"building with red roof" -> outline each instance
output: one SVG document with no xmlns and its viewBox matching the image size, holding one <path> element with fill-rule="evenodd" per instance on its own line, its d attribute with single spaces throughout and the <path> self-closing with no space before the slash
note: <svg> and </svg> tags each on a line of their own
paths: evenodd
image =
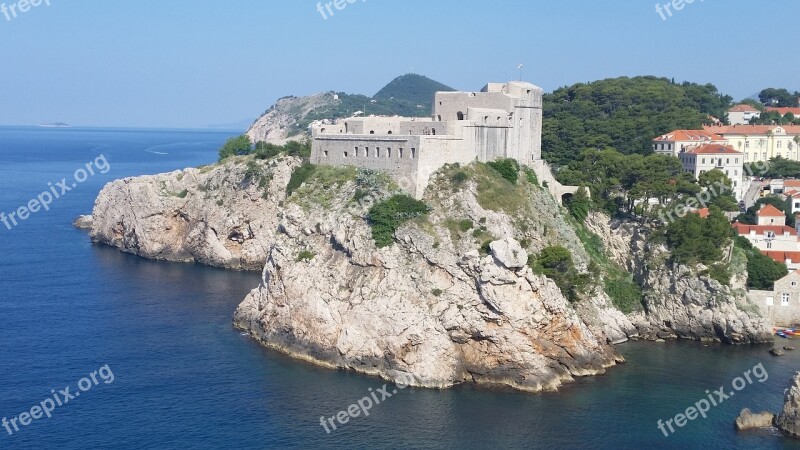
<svg viewBox="0 0 800 450">
<path fill-rule="evenodd" d="M 683 151 L 687 151 L 704 144 L 711 143 L 725 143 L 724 138 L 712 132 L 704 130 L 675 130 L 671 132 L 653 139 L 653 151 L 660 154 L 676 156 Z"/>
<path fill-rule="evenodd" d="M 734 196 L 737 200 L 741 200 L 746 189 L 745 186 L 749 187 L 749 184 L 743 183 L 744 177 L 743 165 L 744 161 L 743 154 L 737 151 L 732 147 L 719 143 L 707 143 L 702 145 L 696 146 L 687 151 L 679 152 L 678 157 L 681 161 L 685 172 L 690 173 L 697 179 L 703 173 L 713 170 L 718 170 L 724 173 L 733 183 L 733 192 Z"/>
<path fill-rule="evenodd" d="M 728 122 L 735 125 L 742 124 L 749 124 L 753 118 L 760 118 L 761 112 L 753 106 L 746 104 L 739 104 L 728 110 Z"/>
</svg>

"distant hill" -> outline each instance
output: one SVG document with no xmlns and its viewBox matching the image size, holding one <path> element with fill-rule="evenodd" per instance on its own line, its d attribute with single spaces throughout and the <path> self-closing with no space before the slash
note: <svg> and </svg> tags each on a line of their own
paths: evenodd
<svg viewBox="0 0 800 450">
<path fill-rule="evenodd" d="M 384 116 L 427 117 L 432 114 L 432 105 L 434 93 L 438 91 L 454 91 L 454 89 L 421 75 L 409 74 L 395 78 L 373 97 L 359 94 L 349 94 L 342 92 L 329 92 L 306 97 L 286 97 L 281 99 L 261 116 L 250 128 L 247 133 L 253 142 L 264 141 L 279 144 L 285 143 L 287 139 L 302 138 L 306 133 L 310 124 L 317 120 L 334 119 L 351 117 L 355 114 L 367 116 L 373 115 Z"/>
<path fill-rule="evenodd" d="M 397 101 L 403 101 L 415 104 L 431 105 L 434 93 L 440 91 L 454 91 L 454 89 L 448 86 L 421 75 L 413 74 L 407 74 L 396 78 L 380 90 L 373 98 L 376 99 L 393 99 Z"/>
</svg>

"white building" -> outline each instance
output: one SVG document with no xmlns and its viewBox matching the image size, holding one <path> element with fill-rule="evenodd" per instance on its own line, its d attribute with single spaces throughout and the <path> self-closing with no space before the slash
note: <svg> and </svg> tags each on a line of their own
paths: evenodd
<svg viewBox="0 0 800 450">
<path fill-rule="evenodd" d="M 688 151 L 699 146 L 711 143 L 717 143 L 724 144 L 726 139 L 712 132 L 704 130 L 675 130 L 671 132 L 653 139 L 653 151 L 659 154 L 677 156 L 682 152 Z"/>
<path fill-rule="evenodd" d="M 690 173 L 697 179 L 703 173 L 713 170 L 721 170 L 732 182 L 733 196 L 738 200 L 742 200 L 744 194 L 749 187 L 748 178 L 744 176 L 743 165 L 743 154 L 734 150 L 732 147 L 715 143 L 702 145 L 683 152 L 678 155 L 685 172 Z"/>
<path fill-rule="evenodd" d="M 753 106 L 745 104 L 740 104 L 735 106 L 728 111 L 728 122 L 732 125 L 738 125 L 749 124 L 751 119 L 756 118 L 760 118 L 761 112 Z"/>
<path fill-rule="evenodd" d="M 705 131 L 717 134 L 736 150 L 744 153 L 744 162 L 766 161 L 776 157 L 795 160 L 800 160 L 800 126 L 794 125 L 738 125 L 734 126 L 705 127 Z"/>
</svg>

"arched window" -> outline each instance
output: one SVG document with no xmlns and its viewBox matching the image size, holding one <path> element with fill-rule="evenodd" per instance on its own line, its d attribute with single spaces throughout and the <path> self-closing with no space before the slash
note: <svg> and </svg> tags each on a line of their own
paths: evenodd
<svg viewBox="0 0 800 450">
<path fill-rule="evenodd" d="M 464 113 L 460 111 L 458 111 L 457 114 L 457 120 L 462 121 L 460 120 L 464 120 Z"/>
<path fill-rule="evenodd" d="M 370 130 L 370 133 L 368 134 L 375 134 L 374 130 Z"/>
<path fill-rule="evenodd" d="M 432 128 L 432 135 L 436 135 L 436 131 L 435 128 Z"/>
</svg>

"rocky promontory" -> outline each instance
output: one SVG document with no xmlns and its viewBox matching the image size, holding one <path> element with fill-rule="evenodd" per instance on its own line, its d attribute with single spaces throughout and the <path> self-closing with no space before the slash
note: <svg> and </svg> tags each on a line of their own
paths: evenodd
<svg viewBox="0 0 800 450">
<path fill-rule="evenodd" d="M 628 225 L 615 227 L 594 216 L 587 228 L 600 236 L 600 245 L 578 236 L 575 223 L 535 179 L 521 171 L 519 182 L 511 184 L 485 164 L 475 163 L 467 167 L 447 166 L 435 174 L 422 200 L 430 212 L 405 222 L 391 234 L 389 245 L 378 247 L 367 219 L 371 207 L 400 192 L 386 175 L 356 168 L 308 166 L 298 157 L 280 156 L 262 161 L 251 155 L 226 159 L 223 163 L 164 174 L 123 179 L 108 184 L 97 197 L 92 216 L 82 218 L 81 225 L 91 227 L 91 239 L 149 259 L 197 263 L 229 269 L 262 271 L 262 281 L 237 308 L 233 323 L 266 346 L 324 366 L 347 369 L 392 380 L 402 375 L 416 386 L 442 388 L 461 383 L 509 386 L 528 391 L 551 390 L 576 377 L 599 374 L 622 360 L 611 345 L 648 333 L 731 342 L 758 342 L 762 336 L 761 322 L 737 309 L 731 293 L 702 278 L 695 279 L 677 267 L 648 263 L 647 242 Z M 645 310 L 624 315 L 603 287 L 603 272 L 587 248 L 609 254 L 612 263 L 628 269 L 645 286 Z M 568 297 L 555 281 L 532 269 L 534 260 L 545 248 L 556 246 L 566 248 L 574 264 L 574 279 L 585 284 L 582 294 Z"/>
<path fill-rule="evenodd" d="M 784 402 L 784 407 L 775 420 L 775 426 L 786 435 L 796 438 L 800 438 L 800 372 L 796 372 L 793 378 L 790 386 L 785 393 Z"/>
</svg>

